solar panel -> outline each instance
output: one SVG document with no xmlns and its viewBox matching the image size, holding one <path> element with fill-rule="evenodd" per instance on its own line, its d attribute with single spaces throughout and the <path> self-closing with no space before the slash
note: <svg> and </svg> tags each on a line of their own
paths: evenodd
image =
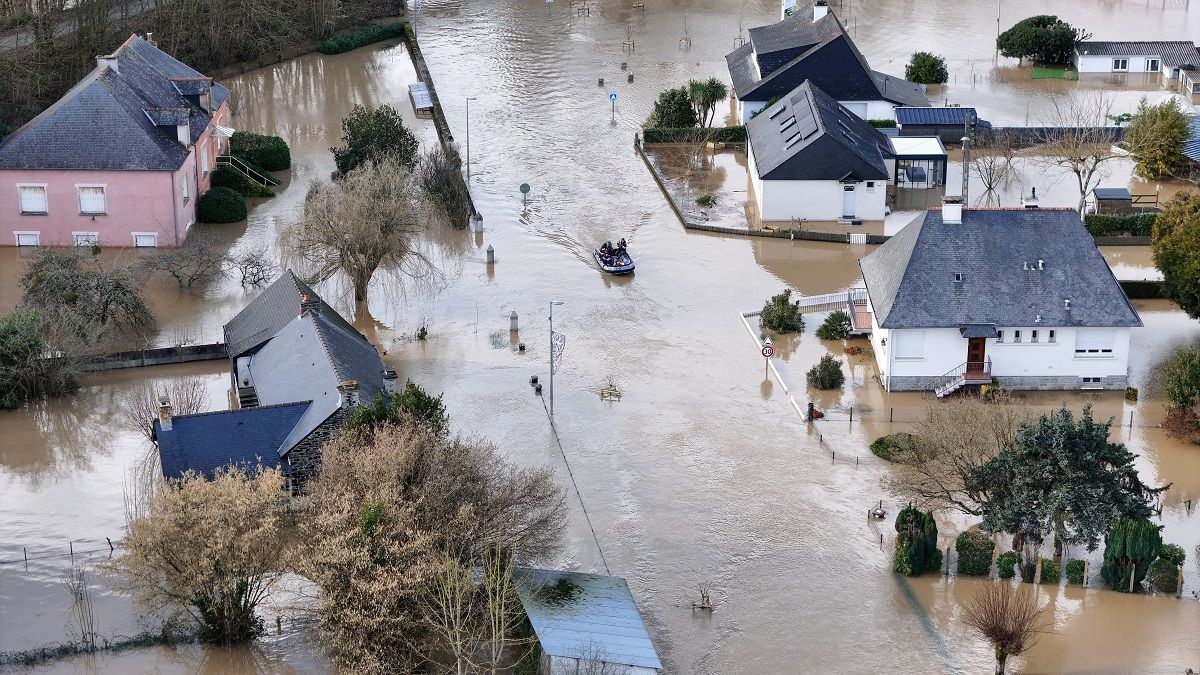
<svg viewBox="0 0 1200 675">
<path fill-rule="evenodd" d="M 806 139 L 810 137 L 818 131 L 818 126 L 810 97 L 807 96 L 797 97 L 800 101 L 793 100 L 796 120 L 799 126 L 799 132 L 802 138 Z"/>
</svg>

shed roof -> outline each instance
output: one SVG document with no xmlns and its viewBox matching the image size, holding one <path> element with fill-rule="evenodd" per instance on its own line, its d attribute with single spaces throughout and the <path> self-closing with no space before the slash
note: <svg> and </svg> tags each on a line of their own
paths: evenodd
<svg viewBox="0 0 1200 675">
<path fill-rule="evenodd" d="M 1163 66 L 1175 68 L 1184 65 L 1200 65 L 1197 47 L 1194 43 L 1185 41 L 1082 41 L 1076 47 L 1076 53 L 1081 56 L 1149 56 L 1161 58 Z"/>
<path fill-rule="evenodd" d="M 229 356 L 233 359 L 263 344 L 300 314 L 302 300 L 306 295 L 312 300 L 320 303 L 321 314 L 341 324 L 342 328 L 354 331 L 353 327 L 320 297 L 311 287 L 296 276 L 291 270 L 287 270 L 224 325 L 223 330 Z"/>
<path fill-rule="evenodd" d="M 994 324 L 998 326 L 1080 326 L 1117 327 L 1143 324 L 1075 211 L 1070 209 L 963 209 L 962 223 L 944 223 L 941 210 L 931 210 L 859 261 L 876 318 L 882 328 L 956 327 L 966 324 Z M 962 273 L 962 281 L 954 282 L 954 273 Z M 1037 270 L 1037 261 L 1044 261 L 1044 270 Z"/>
<path fill-rule="evenodd" d="M 516 573 L 521 582 L 518 593 L 543 651 L 553 657 L 582 658 L 623 665 L 658 669 L 662 666 L 625 579 L 619 577 L 531 568 L 520 568 Z"/>
<path fill-rule="evenodd" d="M 232 466 L 248 469 L 258 466 L 274 469 L 279 463 L 278 447 L 298 423 L 311 404 L 307 401 L 278 405 L 175 416 L 170 430 L 163 430 L 157 418 L 153 423 L 160 456 L 163 475 L 169 478 L 179 478 L 190 471 L 211 479 L 218 468 Z"/>
<path fill-rule="evenodd" d="M 433 106 L 432 98 L 427 85 L 423 82 L 416 82 L 409 85 L 409 92 L 415 110 L 420 110 L 431 109 Z"/>
<path fill-rule="evenodd" d="M 899 126 L 907 125 L 930 126 L 963 126 L 968 114 L 974 116 L 977 126 L 990 127 L 991 124 L 979 118 L 974 107 L 966 107 L 952 106 L 950 107 L 899 107 L 895 109 L 896 120 Z"/>
<path fill-rule="evenodd" d="M 929 137 L 917 136 L 893 136 L 889 138 L 893 152 L 897 158 L 947 158 L 947 152 L 939 137 L 933 136 Z"/>
<path fill-rule="evenodd" d="M 230 94 L 226 89 L 134 34 L 111 55 L 116 67 L 97 66 L 51 106 L 0 142 L 0 169 L 23 169 L 177 170 L 187 158 L 190 151 L 179 142 L 176 125 L 188 125 L 192 143 L 199 139 L 212 120 L 211 113 L 201 108 L 197 92 L 206 88 L 211 92 L 211 110 L 218 110 Z"/>
<path fill-rule="evenodd" d="M 747 123 L 748 140 L 760 178 L 767 180 L 887 180 L 888 171 L 885 159 L 892 156 L 888 138 L 809 82 L 805 82 L 779 101 L 765 109 Z"/>
<path fill-rule="evenodd" d="M 1132 201 L 1132 196 L 1129 190 L 1123 187 L 1110 187 L 1112 188 L 1097 187 L 1093 191 L 1096 198 L 1106 200 L 1123 200 Z"/>
</svg>

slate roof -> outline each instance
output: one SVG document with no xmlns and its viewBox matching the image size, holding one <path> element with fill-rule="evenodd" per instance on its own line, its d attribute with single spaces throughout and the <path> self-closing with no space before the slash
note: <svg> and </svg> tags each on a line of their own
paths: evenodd
<svg viewBox="0 0 1200 675">
<path fill-rule="evenodd" d="M 1076 46 L 1076 54 L 1083 56 L 1155 56 L 1160 58 L 1163 66 L 1174 68 L 1184 65 L 1200 65 L 1200 55 L 1194 43 L 1183 41 L 1083 41 Z"/>
<path fill-rule="evenodd" d="M 172 419 L 172 430 L 164 431 L 156 418 L 154 426 L 164 476 L 177 479 L 189 470 L 212 479 L 216 469 L 231 465 L 247 468 L 258 466 L 273 468 L 279 465 L 278 448 L 309 407 L 309 401 L 295 403 L 177 416 Z"/>
<path fill-rule="evenodd" d="M 353 327 L 331 307 L 309 286 L 288 270 L 269 286 L 228 322 L 224 326 L 224 336 L 230 358 L 234 359 L 264 343 L 300 314 L 300 307 L 303 296 L 308 295 L 312 300 L 321 303 L 321 315 L 341 324 L 342 329 L 354 331 Z"/>
<path fill-rule="evenodd" d="M 835 100 L 807 81 L 779 101 L 765 109 L 747 123 L 747 135 L 759 177 L 765 180 L 885 180 L 889 177 L 886 159 L 893 157 L 887 137 L 847 110 Z"/>
<path fill-rule="evenodd" d="M 199 91 L 209 79 L 137 36 L 133 35 L 113 53 L 117 67 L 97 66 L 50 107 L 0 142 L 0 169 L 96 169 L 119 170 L 178 170 L 190 152 L 178 141 L 176 123 L 189 124 L 191 142 L 198 140 L 210 123 L 211 115 L 200 107 L 198 95 L 186 93 Z M 227 88 L 211 82 L 212 110 L 216 110 L 229 98 Z M 182 92 L 177 79 L 183 77 Z"/>
<path fill-rule="evenodd" d="M 1093 190 L 1094 195 L 1097 199 L 1108 200 L 1132 200 L 1132 196 L 1129 190 L 1123 187 L 1111 188 L 1098 187 Z"/>
<path fill-rule="evenodd" d="M 979 118 L 975 108 L 969 107 L 896 107 L 895 112 L 897 124 L 901 126 L 909 125 L 928 126 L 963 126 L 968 113 L 975 116 L 976 127 L 991 128 L 991 123 Z"/>
<path fill-rule="evenodd" d="M 914 328 L 957 327 L 966 324 L 994 324 L 998 326 L 1090 326 L 1103 327 L 1142 326 L 1141 321 L 1074 209 L 963 209 L 962 224 L 944 223 L 941 210 L 930 210 L 861 260 L 860 265 L 876 318 L 882 328 Z M 1037 260 L 1044 260 L 1044 270 L 1036 271 Z M 964 274 L 962 282 L 954 282 L 954 273 Z M 1070 299 L 1072 309 L 1066 310 L 1064 301 Z"/>
<path fill-rule="evenodd" d="M 919 85 L 872 70 L 832 11 L 814 23 L 811 4 L 805 3 L 791 16 L 775 24 L 750 29 L 747 43 L 725 56 L 737 97 L 744 101 L 765 101 L 785 94 L 806 80 L 812 81 L 837 100 L 846 101 L 886 100 L 899 105 L 920 106 L 929 104 Z"/>
<path fill-rule="evenodd" d="M 341 404 L 338 382 L 349 380 L 357 381 L 361 401 L 368 402 L 385 389 L 383 373 L 386 368 L 376 348 L 334 312 L 323 308 L 321 312 L 295 317 L 264 344 L 250 358 L 249 369 L 254 389 L 260 404 L 269 405 L 305 400 L 312 402 L 305 414 L 278 446 L 278 454 L 282 456 L 337 411 Z"/>
<path fill-rule="evenodd" d="M 1189 137 L 1185 143 L 1183 149 L 1183 154 L 1194 162 L 1200 162 L 1200 115 L 1196 115 L 1191 117 L 1189 121 Z"/>
<path fill-rule="evenodd" d="M 519 568 L 516 575 L 521 581 L 518 594 L 543 651 L 550 656 L 570 658 L 588 658 L 608 663 L 661 670 L 662 666 L 625 579 L 618 577 L 530 568 Z M 572 592 L 549 595 L 543 590 L 560 582 L 568 582 L 573 588 Z"/>
</svg>

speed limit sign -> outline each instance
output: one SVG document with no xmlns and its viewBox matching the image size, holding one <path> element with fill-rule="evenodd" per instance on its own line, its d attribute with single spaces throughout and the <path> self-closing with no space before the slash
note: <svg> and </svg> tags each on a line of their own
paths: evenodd
<svg viewBox="0 0 1200 675">
<path fill-rule="evenodd" d="M 761 350 L 763 357 L 768 358 L 773 357 L 774 350 L 771 339 L 765 340 Z"/>
</svg>

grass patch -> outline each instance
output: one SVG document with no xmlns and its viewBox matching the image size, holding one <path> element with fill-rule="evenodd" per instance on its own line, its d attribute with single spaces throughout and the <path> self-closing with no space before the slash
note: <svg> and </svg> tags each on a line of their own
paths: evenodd
<svg viewBox="0 0 1200 675">
<path fill-rule="evenodd" d="M 1032 79 L 1054 79 L 1079 80 L 1079 75 L 1077 71 L 1069 68 L 1041 67 L 1034 67 L 1032 71 Z"/>
</svg>

